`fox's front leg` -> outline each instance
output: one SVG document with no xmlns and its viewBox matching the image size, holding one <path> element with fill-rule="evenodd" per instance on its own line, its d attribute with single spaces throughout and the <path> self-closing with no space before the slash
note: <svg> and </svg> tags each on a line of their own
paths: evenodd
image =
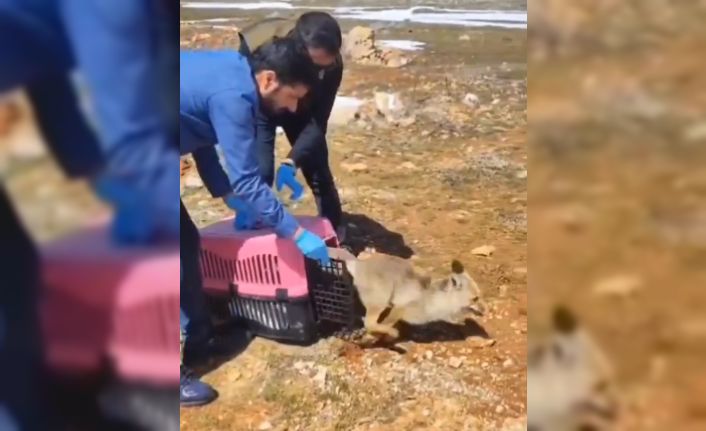
<svg viewBox="0 0 706 431">
<path fill-rule="evenodd" d="M 384 309 L 372 308 L 370 310 L 366 310 L 366 314 L 364 319 L 364 323 L 367 333 L 363 340 L 372 338 L 377 339 L 374 335 L 375 333 L 380 334 L 384 334 L 396 340 L 399 336 L 399 332 L 393 327 L 388 324 L 379 323 L 378 320 Z M 394 312 L 393 308 L 390 313 Z M 389 316 L 385 319 L 389 318 Z"/>
</svg>

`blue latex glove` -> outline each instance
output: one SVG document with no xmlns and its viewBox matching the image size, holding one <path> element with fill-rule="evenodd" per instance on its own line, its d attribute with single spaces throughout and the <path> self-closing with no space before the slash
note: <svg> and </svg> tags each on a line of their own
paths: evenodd
<svg viewBox="0 0 706 431">
<path fill-rule="evenodd" d="M 149 242 L 156 233 L 156 221 L 153 215 L 134 189 L 125 183 L 114 179 L 104 177 L 96 180 L 93 185 L 98 196 L 113 206 L 114 210 L 111 232 L 113 238 L 116 242 L 124 244 L 141 243 Z"/>
<path fill-rule="evenodd" d="M 255 229 L 258 223 L 258 218 L 256 212 L 244 201 L 235 197 L 234 195 L 230 194 L 223 198 L 227 206 L 237 212 L 234 224 L 236 230 L 248 230 Z"/>
<path fill-rule="evenodd" d="M 303 188 L 296 178 L 296 169 L 293 164 L 285 162 L 279 166 L 276 175 L 276 188 L 279 193 L 285 185 L 291 189 L 293 193 L 289 198 L 293 201 L 297 201 L 303 197 Z"/>
<path fill-rule="evenodd" d="M 307 257 L 318 261 L 323 264 L 330 264 L 330 259 L 327 247 L 324 241 L 318 236 L 307 230 L 303 230 L 303 232 L 296 238 L 295 242 L 300 251 Z"/>
</svg>

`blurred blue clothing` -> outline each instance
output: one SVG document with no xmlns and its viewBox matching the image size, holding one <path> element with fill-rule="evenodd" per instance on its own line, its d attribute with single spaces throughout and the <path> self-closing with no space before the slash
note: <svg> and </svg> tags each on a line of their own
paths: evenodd
<svg viewBox="0 0 706 431">
<path fill-rule="evenodd" d="M 158 1 L 136 0 L 0 0 L 0 93 L 22 87 L 27 91 L 45 141 L 67 174 L 73 177 L 110 178 L 131 189 L 135 197 L 144 203 L 144 211 L 159 219 L 159 228 L 175 231 L 179 223 L 176 200 L 179 179 L 176 174 L 177 148 L 175 134 L 171 136 L 165 123 L 165 108 L 159 95 L 163 60 L 155 22 L 161 19 Z M 5 278 L 0 301 L 0 349 L 0 428 L 16 424 L 22 430 L 55 429 L 42 394 L 48 385 L 40 380 L 43 359 L 37 312 L 40 267 L 32 242 L 0 189 L 0 261 L 13 266 L 3 272 Z M 76 90 L 70 78 L 74 68 L 82 74 L 88 89 L 100 140 L 82 112 Z"/>
<path fill-rule="evenodd" d="M 192 154 L 199 173 L 210 193 L 215 197 L 221 197 L 231 192 L 251 206 L 265 225 L 273 227 L 280 237 L 292 237 L 298 227 L 297 221 L 283 207 L 271 189 L 261 178 L 256 150 L 256 117 L 259 107 L 259 94 L 252 71 L 246 58 L 234 51 L 181 51 L 180 58 L 180 154 Z M 220 145 L 224 155 L 227 174 L 222 170 L 215 148 L 216 144 Z"/>
<path fill-rule="evenodd" d="M 100 173 L 132 188 L 136 197 L 144 202 L 145 213 L 161 221 L 159 228 L 176 234 L 179 220 L 176 198 L 179 185 L 174 169 L 179 156 L 174 138 L 167 132 L 165 107 L 162 101 L 164 88 L 160 87 L 160 57 L 157 29 L 154 23 L 159 17 L 155 2 L 138 0 L 116 1 L 54 0 L 0 0 L 0 53 L 4 62 L 0 72 L 0 92 L 25 86 L 38 118 L 40 129 L 48 145 L 69 176 L 93 177 Z M 87 86 L 100 136 L 98 140 L 80 108 L 76 91 L 69 75 L 75 67 L 79 70 Z"/>
</svg>

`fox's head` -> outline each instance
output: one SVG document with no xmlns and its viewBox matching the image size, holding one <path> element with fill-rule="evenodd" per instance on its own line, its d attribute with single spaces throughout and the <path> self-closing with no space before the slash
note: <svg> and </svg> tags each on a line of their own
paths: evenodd
<svg viewBox="0 0 706 431">
<path fill-rule="evenodd" d="M 453 303 L 459 307 L 459 313 L 471 313 L 477 316 L 483 316 L 488 309 L 483 299 L 481 290 L 475 281 L 465 269 L 462 263 L 457 260 L 453 260 L 451 266 L 451 273 L 445 281 L 439 285 L 439 289 L 447 295 L 453 296 Z"/>
</svg>

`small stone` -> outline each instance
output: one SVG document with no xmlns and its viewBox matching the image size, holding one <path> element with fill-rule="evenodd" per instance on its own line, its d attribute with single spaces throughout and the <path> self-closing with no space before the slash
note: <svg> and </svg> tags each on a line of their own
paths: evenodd
<svg viewBox="0 0 706 431">
<path fill-rule="evenodd" d="M 273 429 L 273 425 L 268 421 L 264 421 L 258 426 L 258 430 L 263 431 L 265 431 Z"/>
<path fill-rule="evenodd" d="M 466 341 L 470 348 L 478 348 L 491 347 L 496 344 L 496 340 L 494 339 L 478 337 L 479 336 L 472 336 L 474 337 L 469 337 Z"/>
<path fill-rule="evenodd" d="M 204 186 L 204 184 L 200 177 L 196 175 L 189 175 L 184 178 L 184 186 L 189 189 L 194 188 L 200 188 Z"/>
<path fill-rule="evenodd" d="M 462 34 L 464 35 L 459 36 L 459 41 L 470 41 L 471 39 L 470 35 L 466 34 Z"/>
<path fill-rule="evenodd" d="M 504 298 L 505 297 L 507 296 L 509 287 L 509 286 L 504 284 L 500 286 L 499 287 L 499 296 Z"/>
<path fill-rule="evenodd" d="M 409 116 L 396 121 L 395 121 L 399 126 L 404 127 L 409 127 L 413 125 L 416 121 L 416 117 L 412 116 Z"/>
<path fill-rule="evenodd" d="M 514 361 L 510 358 L 509 358 L 503 362 L 503 368 L 509 368 L 513 366 L 514 366 Z"/>
<path fill-rule="evenodd" d="M 593 292 L 598 295 L 604 296 L 623 297 L 633 296 L 643 285 L 641 278 L 635 275 L 626 274 L 628 275 L 617 275 L 601 280 L 594 285 Z"/>
<path fill-rule="evenodd" d="M 706 141 L 706 122 L 700 122 L 687 127 L 684 133 L 684 139 L 689 142 Z"/>
<path fill-rule="evenodd" d="M 463 222 L 468 221 L 472 214 L 467 211 L 463 210 L 458 210 L 453 212 L 450 216 L 455 220 L 459 222 Z"/>
<path fill-rule="evenodd" d="M 463 358 L 459 357 L 451 357 L 449 360 L 449 365 L 454 368 L 459 368 L 463 363 Z"/>
<path fill-rule="evenodd" d="M 472 93 L 467 93 L 464 97 L 462 101 L 463 104 L 473 109 L 477 109 L 480 105 L 480 100 L 478 96 Z"/>
<path fill-rule="evenodd" d="M 521 179 L 526 179 L 528 175 L 527 171 L 528 170 L 524 169 L 519 171 L 516 173 L 516 178 Z"/>
<path fill-rule="evenodd" d="M 488 257 L 492 255 L 495 251 L 496 249 L 494 246 L 490 245 L 483 245 L 472 250 L 471 253 L 474 255 Z"/>
<path fill-rule="evenodd" d="M 422 415 L 425 417 L 427 417 L 431 415 L 431 411 L 429 409 L 425 409 L 422 411 Z"/>
<path fill-rule="evenodd" d="M 349 173 L 353 173 L 364 172 L 368 170 L 368 165 L 364 163 L 360 162 L 354 163 L 348 163 L 344 162 L 339 166 Z"/>
<path fill-rule="evenodd" d="M 327 376 L 327 370 L 324 366 L 320 366 L 319 365 L 317 374 L 313 377 L 313 381 L 321 388 L 325 387 Z"/>
<path fill-rule="evenodd" d="M 516 274 L 522 275 L 526 275 L 527 273 L 527 268 L 525 267 L 517 267 L 519 268 L 514 268 L 513 271 Z"/>
<path fill-rule="evenodd" d="M 427 360 L 429 360 L 433 359 L 433 352 L 431 350 L 427 350 L 424 355 Z"/>
<path fill-rule="evenodd" d="M 499 414 L 504 412 L 505 409 L 504 406 L 500 405 L 498 405 L 495 410 L 495 412 Z"/>
<path fill-rule="evenodd" d="M 409 161 L 405 161 L 407 162 L 403 162 L 400 166 L 401 168 L 406 170 L 415 171 L 419 170 L 419 168 L 413 163 Z"/>
</svg>

